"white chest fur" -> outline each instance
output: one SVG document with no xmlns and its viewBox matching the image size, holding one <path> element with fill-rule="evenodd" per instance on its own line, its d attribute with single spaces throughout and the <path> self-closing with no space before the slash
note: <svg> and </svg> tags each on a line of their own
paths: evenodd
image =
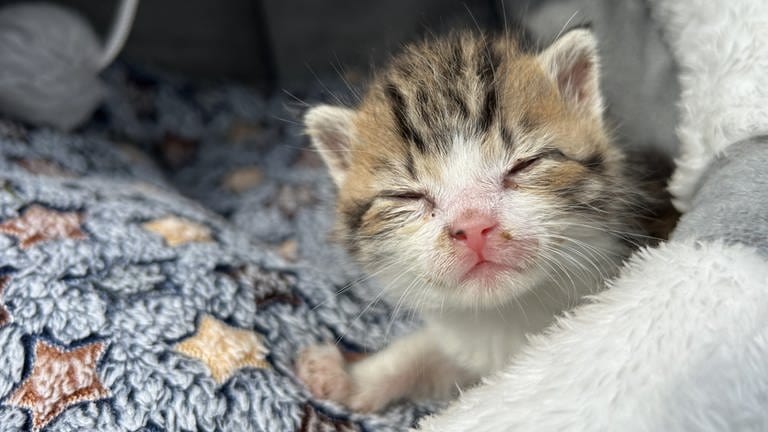
<svg viewBox="0 0 768 432">
<path fill-rule="evenodd" d="M 459 365 L 480 376 L 484 376 L 497 370 L 508 363 L 509 359 L 525 345 L 527 335 L 538 333 L 552 323 L 560 308 L 538 302 L 538 304 L 527 304 L 522 308 L 516 304 L 487 310 L 473 311 L 451 311 L 427 317 L 427 331 L 431 333 L 440 348 Z"/>
</svg>

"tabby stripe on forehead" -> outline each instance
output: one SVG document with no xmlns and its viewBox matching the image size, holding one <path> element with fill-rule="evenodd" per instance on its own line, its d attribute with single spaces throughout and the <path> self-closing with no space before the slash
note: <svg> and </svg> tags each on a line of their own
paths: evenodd
<svg viewBox="0 0 768 432">
<path fill-rule="evenodd" d="M 508 147 L 514 147 L 515 143 L 515 139 L 514 136 L 511 131 L 507 128 L 503 126 L 500 129 L 500 133 L 503 143 Z"/>
<path fill-rule="evenodd" d="M 453 48 L 447 59 L 445 67 L 446 71 L 446 81 L 444 86 L 447 99 L 451 101 L 458 112 L 463 119 L 469 119 L 469 110 L 467 104 L 459 91 L 455 87 L 455 83 L 460 82 L 462 79 L 464 69 L 463 46 L 460 40 L 454 41 Z"/>
<path fill-rule="evenodd" d="M 432 113 L 428 110 L 429 98 L 425 89 L 420 87 L 416 91 L 416 106 L 419 116 L 421 120 L 424 124 L 427 129 L 432 128 Z"/>
<path fill-rule="evenodd" d="M 447 91 L 448 97 L 453 103 L 457 109 L 462 118 L 465 119 L 469 118 L 469 111 L 467 106 L 465 102 L 462 98 L 458 91 L 448 83 Z"/>
<path fill-rule="evenodd" d="M 403 95 L 393 83 L 389 83 L 385 85 L 385 91 L 391 105 L 392 110 L 395 117 L 396 125 L 398 134 L 405 140 L 413 144 L 420 152 L 425 153 L 426 149 L 425 143 L 416 131 L 414 127 L 408 118 L 406 110 L 407 108 Z"/>
<path fill-rule="evenodd" d="M 463 46 L 460 40 L 458 41 L 454 41 L 453 49 L 451 53 L 451 58 L 448 65 L 451 70 L 451 74 L 448 75 L 458 78 L 461 74 L 464 62 L 463 57 Z"/>
<path fill-rule="evenodd" d="M 487 131 L 493 123 L 497 109 L 497 97 L 498 97 L 495 86 L 492 82 L 486 92 L 481 113 L 478 121 L 481 131 Z"/>
<path fill-rule="evenodd" d="M 495 80 L 495 75 L 500 63 L 500 59 L 496 51 L 491 44 L 484 40 L 477 48 L 477 53 L 478 75 L 482 83 L 486 85 L 486 86 L 492 84 Z"/>
<path fill-rule="evenodd" d="M 500 60 L 493 46 L 489 44 L 485 39 L 478 48 L 478 75 L 480 79 L 480 83 L 485 87 L 485 94 L 478 121 L 481 130 L 487 131 L 493 123 L 495 116 L 496 116 L 498 97 L 495 80 L 496 71 L 500 64 Z"/>
</svg>

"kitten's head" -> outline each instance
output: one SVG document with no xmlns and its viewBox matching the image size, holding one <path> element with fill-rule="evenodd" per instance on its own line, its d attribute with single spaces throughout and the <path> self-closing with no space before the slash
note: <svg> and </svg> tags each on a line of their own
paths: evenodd
<svg viewBox="0 0 768 432">
<path fill-rule="evenodd" d="M 598 277 L 617 242 L 614 235 L 623 210 L 622 154 L 610 142 L 602 121 L 602 101 L 598 86 L 598 60 L 595 40 L 589 30 L 577 29 L 566 33 L 540 54 L 525 53 L 512 38 L 493 39 L 471 34 L 460 34 L 407 47 L 374 81 L 357 109 L 323 106 L 311 109 L 305 118 L 307 129 L 338 187 L 338 232 L 343 242 L 369 273 L 378 277 L 394 297 L 422 307 L 471 307 L 499 305 L 549 280 L 559 283 L 585 275 Z"/>
</svg>

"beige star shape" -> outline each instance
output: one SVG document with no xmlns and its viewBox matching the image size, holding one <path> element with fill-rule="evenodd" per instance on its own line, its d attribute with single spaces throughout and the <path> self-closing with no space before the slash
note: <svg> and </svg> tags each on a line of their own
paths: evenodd
<svg viewBox="0 0 768 432">
<path fill-rule="evenodd" d="M 193 242 L 212 242 L 211 232 L 209 228 L 201 224 L 182 218 L 175 216 L 167 216 L 152 220 L 143 224 L 143 228 L 161 236 L 169 246 L 173 247 Z"/>
<path fill-rule="evenodd" d="M 201 319 L 196 333 L 178 343 L 174 348 L 178 352 L 190 357 L 196 358 L 206 365 L 215 381 L 219 384 L 224 383 L 237 371 L 243 368 L 250 367 L 263 369 L 269 367 L 266 358 L 268 351 L 262 341 L 262 337 L 253 331 L 232 327 L 206 314 Z"/>
<path fill-rule="evenodd" d="M 265 132 L 263 127 L 258 124 L 242 119 L 235 119 L 230 125 L 228 135 L 229 140 L 237 145 L 256 140 L 261 137 L 263 137 Z"/>
<path fill-rule="evenodd" d="M 0 328 L 7 324 L 11 322 L 11 318 L 10 314 L 3 304 L 3 293 L 5 288 L 10 280 L 10 276 L 0 276 Z"/>
<path fill-rule="evenodd" d="M 257 167 L 250 166 L 252 167 L 245 167 L 234 170 L 227 175 L 223 180 L 223 186 L 230 191 L 237 193 L 241 193 L 255 187 L 260 184 L 264 176 L 263 172 Z"/>
<path fill-rule="evenodd" d="M 0 224 L 0 232 L 17 237 L 21 248 L 25 249 L 40 242 L 63 238 L 82 239 L 87 238 L 82 229 L 83 215 L 78 212 L 64 212 L 51 209 L 38 205 L 30 205 L 20 217 L 8 220 Z"/>
<path fill-rule="evenodd" d="M 63 349 L 39 340 L 35 345 L 34 362 L 32 371 L 23 383 L 7 400 L 4 404 L 31 410 L 33 430 L 37 431 L 44 427 L 64 411 L 73 405 L 85 401 L 93 401 L 109 397 L 109 392 L 100 381 L 97 371 L 97 363 L 105 348 L 103 343 L 93 343 L 70 350 Z"/>
</svg>

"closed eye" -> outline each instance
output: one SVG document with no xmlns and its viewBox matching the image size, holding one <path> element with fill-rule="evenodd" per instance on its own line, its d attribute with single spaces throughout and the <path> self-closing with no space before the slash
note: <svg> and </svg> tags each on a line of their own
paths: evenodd
<svg viewBox="0 0 768 432">
<path fill-rule="evenodd" d="M 563 159 L 567 157 L 558 149 L 546 149 L 546 150 L 536 155 L 523 159 L 518 160 L 506 173 L 506 177 L 512 176 L 525 171 L 544 158 Z"/>
<path fill-rule="evenodd" d="M 383 191 L 377 195 L 382 198 L 387 198 L 405 200 L 419 200 L 425 198 L 425 194 L 415 191 Z"/>
<path fill-rule="evenodd" d="M 433 205 L 433 200 L 423 192 L 408 190 L 387 190 L 379 193 L 377 197 L 385 199 L 395 200 L 407 202 L 408 201 L 426 201 L 429 205 Z"/>
<path fill-rule="evenodd" d="M 518 161 L 514 166 L 507 171 L 506 176 L 512 176 L 522 172 L 526 170 L 540 160 L 541 160 L 541 156 L 535 156 L 533 157 Z"/>
</svg>

